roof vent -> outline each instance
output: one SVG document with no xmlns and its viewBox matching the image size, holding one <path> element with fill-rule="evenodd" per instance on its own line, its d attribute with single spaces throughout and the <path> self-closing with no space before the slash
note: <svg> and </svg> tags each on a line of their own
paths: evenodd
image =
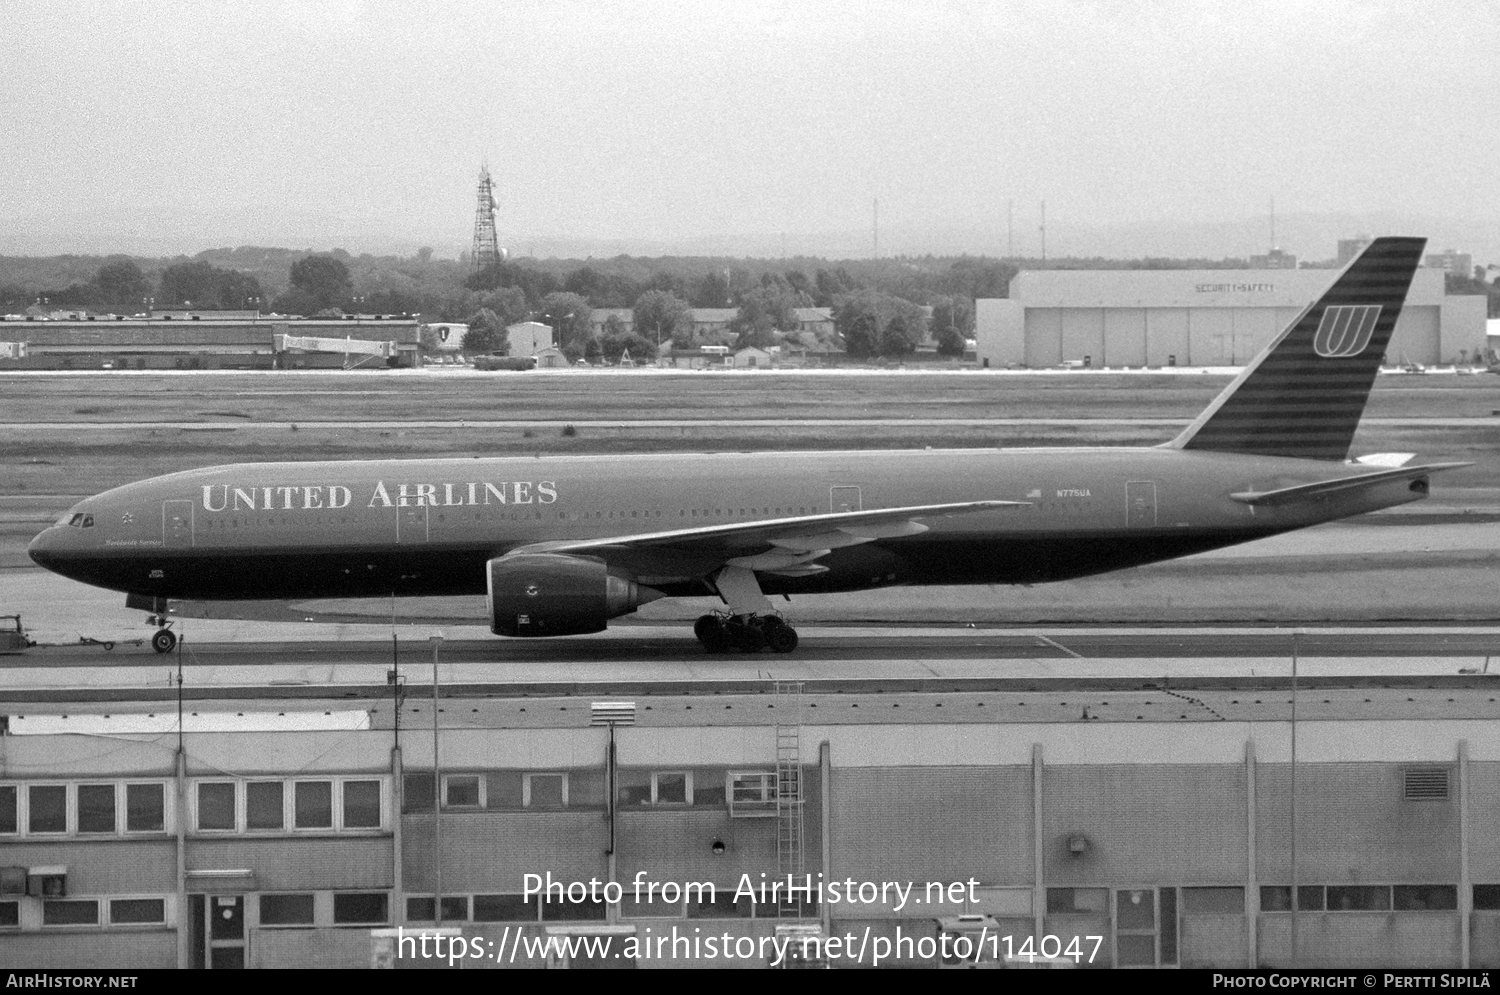
<svg viewBox="0 0 1500 995">
<path fill-rule="evenodd" d="M 1417 801 L 1426 800 L 1447 800 L 1449 796 L 1449 770 L 1445 767 L 1413 767 L 1404 770 L 1404 799 Z"/>
</svg>

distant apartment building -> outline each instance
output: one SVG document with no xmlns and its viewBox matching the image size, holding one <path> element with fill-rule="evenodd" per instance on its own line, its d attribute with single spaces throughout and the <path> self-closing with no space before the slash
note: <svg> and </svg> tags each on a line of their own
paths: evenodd
<svg viewBox="0 0 1500 995">
<path fill-rule="evenodd" d="M 1293 270 L 1297 269 L 1298 262 L 1297 257 L 1278 248 L 1272 248 L 1265 254 L 1251 256 L 1249 261 L 1252 269 L 1289 269 Z"/>
<path fill-rule="evenodd" d="M 1472 277 L 1474 267 L 1471 253 L 1458 253 L 1454 249 L 1450 248 L 1440 253 L 1431 253 L 1425 256 L 1423 265 L 1428 268 L 1444 270 L 1448 274 L 1461 277 Z"/>
<path fill-rule="evenodd" d="M 1372 241 L 1371 236 L 1362 233 L 1351 239 L 1340 239 L 1337 244 L 1338 248 L 1336 262 L 1337 266 L 1342 267 L 1346 265 L 1362 252 Z"/>
</svg>

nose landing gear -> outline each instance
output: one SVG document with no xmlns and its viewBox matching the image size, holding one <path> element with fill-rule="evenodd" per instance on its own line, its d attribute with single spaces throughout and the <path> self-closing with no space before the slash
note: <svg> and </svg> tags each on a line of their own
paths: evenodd
<svg viewBox="0 0 1500 995">
<path fill-rule="evenodd" d="M 757 653 L 767 648 L 778 653 L 789 653 L 797 647 L 799 640 L 796 630 L 777 615 L 746 614 L 742 615 L 708 614 L 697 619 L 694 625 L 694 634 L 709 653 L 733 651 L 744 653 Z"/>
<path fill-rule="evenodd" d="M 171 630 L 172 620 L 163 615 L 153 615 L 148 617 L 147 625 L 157 625 L 157 631 L 151 636 L 151 645 L 158 654 L 168 654 L 176 647 L 177 637 Z"/>
<path fill-rule="evenodd" d="M 151 645 L 158 654 L 170 653 L 177 646 L 178 638 L 171 630 L 174 620 L 168 617 L 168 602 L 165 597 L 139 594 L 128 594 L 126 598 L 126 608 L 132 610 L 143 610 L 149 613 L 146 620 L 147 625 L 155 626 L 157 631 L 151 636 Z"/>
</svg>

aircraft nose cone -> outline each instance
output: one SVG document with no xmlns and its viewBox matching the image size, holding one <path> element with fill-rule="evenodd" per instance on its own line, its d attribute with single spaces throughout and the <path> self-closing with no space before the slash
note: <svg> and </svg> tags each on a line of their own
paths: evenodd
<svg viewBox="0 0 1500 995">
<path fill-rule="evenodd" d="M 34 538 L 29 545 L 27 551 L 30 558 L 38 565 L 48 569 L 54 569 L 58 559 L 57 554 L 61 544 L 58 534 L 59 530 L 55 527 L 46 530 Z"/>
</svg>

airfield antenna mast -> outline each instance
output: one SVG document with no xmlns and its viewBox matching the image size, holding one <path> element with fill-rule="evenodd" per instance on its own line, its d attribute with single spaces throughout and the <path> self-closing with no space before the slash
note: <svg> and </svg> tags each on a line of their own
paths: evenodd
<svg viewBox="0 0 1500 995">
<path fill-rule="evenodd" d="M 495 223 L 495 212 L 496 204 L 493 194 L 491 177 L 486 164 L 481 167 L 477 192 L 477 206 L 473 241 L 472 260 L 474 271 L 481 271 L 499 263 L 501 259 Z"/>
<path fill-rule="evenodd" d="M 1043 200 L 1040 207 L 1040 227 L 1039 225 L 1040 238 L 1041 262 L 1045 265 L 1046 259 L 1046 230 L 1045 207 L 1045 201 Z"/>
</svg>

